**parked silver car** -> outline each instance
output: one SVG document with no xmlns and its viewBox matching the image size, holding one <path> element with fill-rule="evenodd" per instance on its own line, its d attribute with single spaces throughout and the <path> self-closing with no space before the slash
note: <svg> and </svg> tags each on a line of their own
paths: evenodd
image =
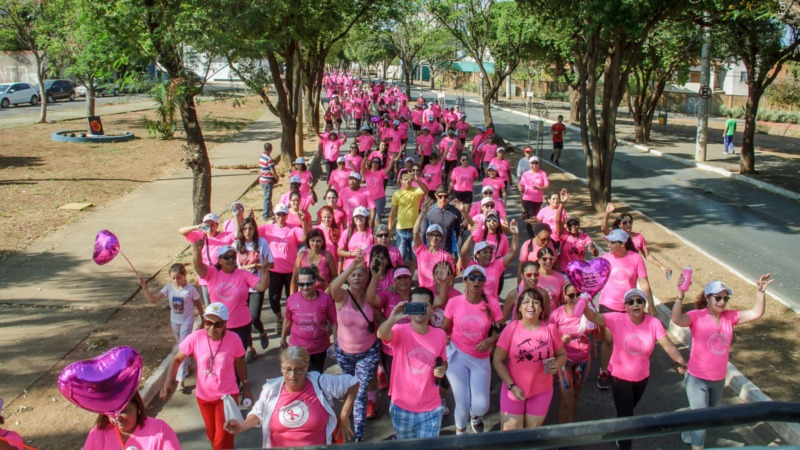
<svg viewBox="0 0 800 450">
<path fill-rule="evenodd" d="M 40 99 L 40 96 L 37 88 L 27 83 L 17 82 L 19 83 L 6 83 L 0 84 L 0 107 L 7 108 L 12 105 L 28 103 L 34 106 L 38 104 Z"/>
</svg>

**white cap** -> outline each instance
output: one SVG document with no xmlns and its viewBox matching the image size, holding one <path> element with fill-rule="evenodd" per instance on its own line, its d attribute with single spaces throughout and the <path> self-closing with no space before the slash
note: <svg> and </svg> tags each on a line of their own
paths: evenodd
<svg viewBox="0 0 800 450">
<path fill-rule="evenodd" d="M 443 235 L 443 231 L 441 226 L 437 224 L 431 224 L 427 227 L 426 231 L 426 235 L 434 232 L 438 232 L 438 233 Z"/>
<path fill-rule="evenodd" d="M 295 175 L 290 177 L 289 181 L 290 185 L 292 183 L 302 183 L 301 177 L 299 175 Z"/>
<path fill-rule="evenodd" d="M 408 157 L 403 161 L 406 162 L 411 162 L 413 163 L 415 161 L 414 158 L 409 156 L 410 157 Z"/>
<path fill-rule="evenodd" d="M 498 171 L 497 167 L 494 165 L 490 164 L 487 168 L 487 171 L 490 170 Z"/>
<path fill-rule="evenodd" d="M 496 151 L 496 153 L 504 152 L 506 151 L 504 147 L 498 147 Z"/>
<path fill-rule="evenodd" d="M 211 315 L 218 316 L 222 321 L 227 321 L 229 317 L 229 312 L 227 306 L 224 304 L 219 302 L 215 302 L 206 307 L 204 317 Z"/>
<path fill-rule="evenodd" d="M 487 193 L 489 192 L 494 193 L 494 189 L 492 186 L 488 185 L 482 188 L 481 193 Z"/>
<path fill-rule="evenodd" d="M 392 123 L 392 125 L 398 125 L 400 124 L 399 120 L 393 120 Z"/>
<path fill-rule="evenodd" d="M 726 286 L 723 282 L 718 280 L 715 280 L 705 285 L 704 295 L 716 294 L 723 291 L 727 291 L 729 295 L 733 295 L 732 289 Z"/>
<path fill-rule="evenodd" d="M 294 164 L 305 164 L 305 160 L 304 157 L 298 157 L 294 162 Z"/>
<path fill-rule="evenodd" d="M 635 288 L 634 288 L 627 291 L 624 296 L 624 302 L 626 302 L 631 298 L 635 297 L 639 297 L 647 301 L 647 297 L 644 292 L 639 289 Z"/>
<path fill-rule="evenodd" d="M 217 256 L 221 256 L 225 254 L 230 251 L 236 251 L 236 247 L 225 245 L 227 246 L 222 246 L 218 248 L 217 252 Z"/>
<path fill-rule="evenodd" d="M 491 197 L 483 197 L 485 198 L 481 199 L 481 206 L 483 206 L 489 203 L 495 203 L 495 199 Z"/>
<path fill-rule="evenodd" d="M 369 217 L 369 211 L 366 207 L 362 206 L 356 207 L 353 212 L 353 216 L 356 216 Z"/>
<path fill-rule="evenodd" d="M 494 251 L 496 247 L 492 244 L 486 241 L 482 241 L 482 242 L 477 243 L 474 248 L 473 255 L 474 255 L 486 249 L 486 248 L 490 248 Z"/>
<path fill-rule="evenodd" d="M 289 211 L 288 206 L 282 203 L 278 203 L 275 207 L 274 213 L 277 214 L 281 213 L 284 214 L 288 214 Z"/>
<path fill-rule="evenodd" d="M 360 173 L 356 172 L 350 172 L 348 178 L 354 178 L 360 181 L 362 181 L 362 177 Z"/>
<path fill-rule="evenodd" d="M 217 223 L 219 222 L 219 218 L 216 214 L 212 213 L 209 213 L 205 215 L 203 219 L 203 222 L 210 221 Z"/>
<path fill-rule="evenodd" d="M 346 160 L 344 156 L 339 156 L 336 161 L 338 162 L 336 163 L 342 163 L 346 162 Z"/>
<path fill-rule="evenodd" d="M 529 160 L 528 159 L 529 163 L 540 162 L 540 159 L 536 156 L 532 156 Z"/>
<path fill-rule="evenodd" d="M 628 241 L 629 237 L 628 233 L 621 229 L 618 228 L 611 231 L 608 235 L 604 236 L 604 240 L 605 239 L 611 242 L 622 242 L 624 243 Z"/>
<path fill-rule="evenodd" d="M 470 266 L 468 266 L 465 270 L 464 268 L 463 277 L 465 278 L 473 272 L 478 272 L 484 276 L 485 278 L 486 276 L 486 272 L 484 268 L 479 265 L 475 264 L 474 264 Z"/>
</svg>

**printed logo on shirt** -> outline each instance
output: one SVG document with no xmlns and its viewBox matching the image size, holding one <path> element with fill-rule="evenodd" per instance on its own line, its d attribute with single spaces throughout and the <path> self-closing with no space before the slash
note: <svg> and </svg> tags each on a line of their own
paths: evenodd
<svg viewBox="0 0 800 450">
<path fill-rule="evenodd" d="M 180 297 L 172 297 L 171 299 L 172 307 L 174 312 L 179 314 L 184 312 L 184 298 Z"/>
<path fill-rule="evenodd" d="M 217 300 L 224 302 L 229 302 L 234 300 L 236 296 L 237 292 L 236 286 L 232 283 L 228 282 L 221 282 L 215 286 L 214 293 L 216 294 Z"/>
<path fill-rule="evenodd" d="M 434 366 L 435 359 L 432 353 L 425 348 L 419 347 L 408 353 L 407 360 L 407 366 L 410 372 L 415 375 L 425 374 L 429 373 Z"/>
<path fill-rule="evenodd" d="M 627 268 L 623 267 L 613 267 L 610 274 L 610 279 L 616 284 L 628 285 L 631 277 L 631 272 Z"/>
<path fill-rule="evenodd" d="M 444 318 L 444 310 L 440 308 L 435 308 L 431 314 L 429 321 L 430 325 L 441 329 Z"/>
<path fill-rule="evenodd" d="M 708 337 L 707 346 L 710 352 L 711 353 L 716 356 L 721 356 L 725 355 L 728 351 L 730 346 L 731 340 L 731 336 L 727 334 L 720 331 L 717 331 Z"/>
<path fill-rule="evenodd" d="M 464 317 L 461 321 L 460 328 L 462 333 L 468 338 L 472 339 L 476 339 L 480 338 L 482 334 L 482 330 L 481 321 L 477 315 L 469 314 Z"/>
<path fill-rule="evenodd" d="M 538 338 L 534 340 L 529 338 L 524 340 L 517 345 L 517 363 L 520 363 L 524 361 L 537 362 L 550 357 L 551 356 L 550 349 L 548 342 Z"/>
<path fill-rule="evenodd" d="M 627 335 L 623 342 L 623 348 L 628 354 L 636 356 L 646 354 L 651 350 L 650 342 L 647 338 L 637 333 L 634 333 Z"/>
<path fill-rule="evenodd" d="M 298 428 L 304 425 L 309 420 L 309 410 L 307 406 L 304 402 L 297 400 L 281 408 L 279 412 L 279 420 L 281 424 L 287 428 Z"/>
</svg>

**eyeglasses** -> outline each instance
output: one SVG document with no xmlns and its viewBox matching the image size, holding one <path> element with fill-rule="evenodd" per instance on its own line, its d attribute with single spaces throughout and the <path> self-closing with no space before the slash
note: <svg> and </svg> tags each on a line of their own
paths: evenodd
<svg viewBox="0 0 800 450">
<path fill-rule="evenodd" d="M 643 305 L 647 302 L 644 299 L 640 298 L 633 298 L 626 301 L 625 300 L 625 304 L 629 306 L 633 306 L 634 304 L 639 305 Z"/>
<path fill-rule="evenodd" d="M 220 329 L 224 327 L 225 326 L 225 322 L 224 321 L 220 321 L 204 320 L 204 322 L 203 323 L 205 327 L 211 327 L 216 329 Z"/>
<path fill-rule="evenodd" d="M 306 283 L 301 282 L 297 282 L 297 286 L 301 288 L 306 287 L 310 287 L 314 285 L 316 283 L 313 281 L 309 281 L 311 282 L 304 282 Z"/>
<path fill-rule="evenodd" d="M 728 303 L 730 299 L 730 296 L 723 296 L 715 295 L 711 295 L 712 298 L 717 302 L 723 301 L 724 303 Z"/>
<path fill-rule="evenodd" d="M 375 236 L 378 238 L 388 238 L 389 236 L 389 234 L 385 233 L 381 233 Z"/>
<path fill-rule="evenodd" d="M 306 371 L 306 367 L 297 368 L 291 369 L 293 368 L 288 368 L 282 367 L 281 369 L 282 373 L 287 374 L 285 375 L 294 374 L 301 374 Z"/>
<path fill-rule="evenodd" d="M 459 161 L 461 162 L 467 162 L 470 160 L 466 159 L 462 159 L 462 160 Z"/>
<path fill-rule="evenodd" d="M 236 259 L 236 255 L 234 254 L 225 254 L 221 256 L 220 255 L 219 259 L 228 260 L 234 260 Z"/>
<path fill-rule="evenodd" d="M 621 223 L 619 224 L 625 225 L 629 225 L 633 223 L 633 221 L 631 220 L 624 220 L 619 222 Z"/>
<path fill-rule="evenodd" d="M 565 296 L 571 299 L 578 297 L 578 294 L 576 293 L 571 293 L 569 294 L 565 294 Z"/>
<path fill-rule="evenodd" d="M 482 275 L 475 275 L 471 274 L 466 277 L 466 280 L 473 282 L 484 282 L 486 281 L 486 277 Z"/>
<path fill-rule="evenodd" d="M 428 239 L 442 239 L 442 235 L 437 233 L 427 234 Z"/>
</svg>

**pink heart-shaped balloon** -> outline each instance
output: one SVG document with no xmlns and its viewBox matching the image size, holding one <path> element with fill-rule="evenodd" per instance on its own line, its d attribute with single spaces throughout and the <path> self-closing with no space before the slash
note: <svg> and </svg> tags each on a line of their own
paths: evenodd
<svg viewBox="0 0 800 450">
<path fill-rule="evenodd" d="M 118 239 L 113 233 L 108 230 L 102 230 L 97 234 L 94 246 L 93 259 L 96 264 L 103 265 L 109 262 L 115 258 L 119 252 L 120 246 Z"/>
<path fill-rule="evenodd" d="M 137 392 L 142 371 L 142 360 L 140 355 L 135 349 L 125 346 L 120 346 L 112 349 L 102 355 L 88 360 L 75 362 L 67 366 L 61 373 L 57 383 L 60 391 L 69 401 L 86 410 L 100 414 L 116 415 L 125 408 Z"/>
<path fill-rule="evenodd" d="M 576 260 L 569 263 L 566 269 L 566 274 L 571 283 L 581 292 L 588 294 L 590 297 L 594 297 L 604 286 L 608 280 L 610 275 L 611 269 L 610 263 L 605 259 L 601 258 L 596 258 L 589 262 Z"/>
</svg>

